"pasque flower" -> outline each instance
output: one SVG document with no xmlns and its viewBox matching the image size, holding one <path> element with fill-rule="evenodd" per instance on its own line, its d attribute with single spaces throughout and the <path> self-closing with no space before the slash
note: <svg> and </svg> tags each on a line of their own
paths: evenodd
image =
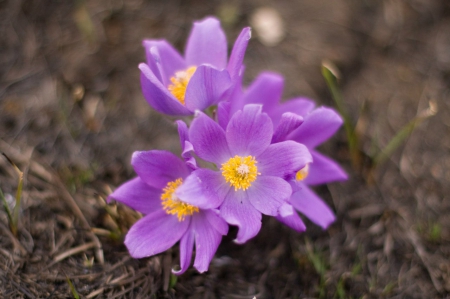
<svg viewBox="0 0 450 299">
<path fill-rule="evenodd" d="M 338 130 L 342 123 L 341 117 L 332 109 L 323 107 L 315 108 L 314 102 L 305 98 L 297 98 L 289 100 L 283 103 L 279 103 L 282 93 L 284 81 L 280 75 L 268 72 L 263 72 L 257 78 L 244 92 L 234 93 L 234 97 L 227 103 L 223 103 L 219 113 L 219 121 L 223 124 L 228 123 L 228 116 L 245 105 L 251 103 L 262 104 L 264 112 L 268 114 L 273 122 L 275 128 L 271 143 L 292 140 L 305 145 L 311 153 L 313 161 L 297 172 L 291 179 L 292 194 L 289 200 L 280 207 L 277 218 L 286 224 L 299 231 L 305 230 L 305 226 L 298 214 L 294 212 L 294 208 L 322 227 L 327 228 L 335 219 L 334 212 L 307 186 L 345 180 L 347 176 L 340 166 L 331 159 L 319 153 L 315 148 L 328 139 Z"/>
<path fill-rule="evenodd" d="M 220 202 L 210 201 L 208 210 L 182 201 L 175 193 L 189 176 L 193 168 L 197 168 L 189 155 L 184 155 L 185 161 L 180 159 L 172 153 L 165 151 L 153 150 L 147 151 L 135 152 L 132 157 L 132 164 L 138 176 L 122 185 L 111 194 L 109 198 L 123 203 L 145 215 L 132 226 L 126 236 L 125 243 L 131 255 L 135 258 L 141 258 L 151 256 L 165 251 L 180 240 L 180 271 L 172 271 L 177 274 L 184 273 L 190 264 L 194 243 L 196 248 L 194 267 L 200 272 L 206 271 L 212 258 L 215 253 L 223 235 L 227 234 L 228 226 L 213 208 L 217 208 Z M 180 136 L 187 137 L 184 123 L 179 123 Z M 182 144 L 188 144 L 188 141 L 182 138 Z"/>
<path fill-rule="evenodd" d="M 212 17 L 208 17 L 201 21 L 195 23 L 187 43 L 184 58 L 165 40 L 144 40 L 143 44 L 146 52 L 147 62 L 139 65 L 141 72 L 141 84 L 144 97 L 153 108 L 162 113 L 172 115 L 192 115 L 196 109 L 202 110 L 220 101 L 224 94 L 230 89 L 240 76 L 243 59 L 250 35 L 250 28 L 244 28 L 235 43 L 229 60 L 227 63 L 227 43 L 225 35 L 218 20 Z"/>
<path fill-rule="evenodd" d="M 216 165 L 219 170 L 201 169 L 195 170 L 177 190 L 176 195 L 187 203 L 200 207 L 208 208 L 212 202 L 222 202 L 219 209 L 221 215 L 228 223 L 239 227 L 236 242 L 243 243 L 257 234 L 260 230 L 262 214 L 276 216 L 279 208 L 291 195 L 291 186 L 284 178 L 294 175 L 297 171 L 312 161 L 310 154 L 305 146 L 293 141 L 288 141 L 271 144 L 273 132 L 272 122 L 267 114 L 261 112 L 261 105 L 246 105 L 232 116 L 225 130 L 213 120 L 201 112 L 194 119 L 189 130 L 189 136 L 195 152 L 199 157 Z"/>
<path fill-rule="evenodd" d="M 319 153 L 315 148 L 322 143 L 330 138 L 338 129 L 342 123 L 341 117 L 333 110 L 328 108 L 320 107 L 311 111 L 304 116 L 304 120 L 302 124 L 287 135 L 284 140 L 294 140 L 306 145 L 311 153 L 313 158 L 313 162 L 307 165 L 296 173 L 292 183 L 293 192 L 291 197 L 288 202 L 297 210 L 306 216 L 312 221 L 325 229 L 335 220 L 334 214 L 321 198 L 308 187 L 310 185 L 317 185 L 337 181 L 342 181 L 347 179 L 347 175 L 343 169 L 333 160 Z M 288 214 L 284 214 L 278 219 L 289 225 L 290 221 L 286 222 L 283 218 L 292 217 Z"/>
</svg>

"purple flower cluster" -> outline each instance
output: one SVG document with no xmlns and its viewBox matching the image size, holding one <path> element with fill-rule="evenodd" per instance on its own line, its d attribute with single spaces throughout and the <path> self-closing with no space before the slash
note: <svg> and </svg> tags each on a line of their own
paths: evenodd
<svg viewBox="0 0 450 299">
<path fill-rule="evenodd" d="M 228 225 L 238 226 L 238 232 L 235 242 L 241 244 L 257 235 L 261 227 L 262 214 L 276 217 L 279 221 L 300 232 L 307 229 L 297 211 L 325 229 L 335 220 L 334 212 L 308 186 L 347 179 L 347 175 L 337 163 L 316 151 L 315 147 L 331 137 L 342 124 L 342 118 L 332 109 L 322 107 L 316 108 L 311 100 L 299 98 L 280 103 L 284 82 L 280 75 L 264 72 L 246 89 L 242 86 L 243 59 L 250 36 L 250 28 L 242 29 L 227 62 L 227 42 L 218 20 L 210 17 L 195 23 L 187 44 L 184 58 L 164 40 L 144 40 L 147 62 L 140 64 L 142 89 L 145 98 L 154 109 L 168 115 L 195 115 L 189 127 L 181 119 L 177 122 L 182 151 L 181 158 L 167 151 L 152 150 L 134 153 L 131 163 L 138 176 L 122 185 L 108 197 L 125 204 L 146 215 L 131 227 L 125 239 L 125 244 L 134 258 L 148 257 L 163 252 L 179 242 L 180 250 L 180 270 L 173 273 L 183 274 L 189 266 L 195 243 L 195 256 L 194 267 L 200 272 L 206 271 L 224 235 L 228 234 Z M 199 167 L 195 157 L 209 163 L 210 168 Z M 201 111 L 214 111 L 212 117 Z"/>
</svg>

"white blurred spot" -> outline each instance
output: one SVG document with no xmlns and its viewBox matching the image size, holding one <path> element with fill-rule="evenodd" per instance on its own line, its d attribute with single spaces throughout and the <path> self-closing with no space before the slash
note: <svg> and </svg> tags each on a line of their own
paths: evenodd
<svg viewBox="0 0 450 299">
<path fill-rule="evenodd" d="M 284 38 L 285 34 L 284 24 L 282 19 L 279 13 L 275 9 L 268 7 L 263 7 L 256 10 L 252 15 L 250 19 L 250 23 L 255 30 L 257 34 L 258 38 L 264 45 L 269 46 L 275 46 Z"/>
</svg>

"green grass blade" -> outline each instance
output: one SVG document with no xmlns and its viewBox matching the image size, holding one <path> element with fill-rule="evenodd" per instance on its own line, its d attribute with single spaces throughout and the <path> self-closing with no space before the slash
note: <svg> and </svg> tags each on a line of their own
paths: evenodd
<svg viewBox="0 0 450 299">
<path fill-rule="evenodd" d="M 21 201 L 23 185 L 23 172 L 17 169 L 19 172 L 19 180 L 17 189 L 16 194 L 16 203 L 13 212 L 12 225 L 13 223 L 13 230 L 14 235 L 17 235 L 18 225 L 20 213 L 21 205 Z"/>
<path fill-rule="evenodd" d="M 429 108 L 424 111 L 418 115 L 412 120 L 403 127 L 398 132 L 380 152 L 375 156 L 374 161 L 374 167 L 378 166 L 385 162 L 394 152 L 408 137 L 414 130 L 417 126 L 421 124 L 424 120 L 431 116 L 435 115 L 437 112 L 437 106 L 435 102 L 430 102 Z"/>
<path fill-rule="evenodd" d="M 16 201 L 14 209 L 12 215 L 11 223 L 10 224 L 12 233 L 16 236 L 17 236 L 19 217 L 20 216 L 21 200 L 23 185 L 23 173 L 9 157 L 4 153 L 1 154 L 8 160 L 8 161 L 13 167 L 17 173 L 19 178 L 18 181 L 18 186 L 16 192 Z"/>
<path fill-rule="evenodd" d="M 354 126 L 351 120 L 346 111 L 341 92 L 338 86 L 337 81 L 337 77 L 336 72 L 333 71 L 333 66 L 328 62 L 323 62 L 321 70 L 322 74 L 331 93 L 331 94 L 339 113 L 342 117 L 344 121 L 344 126 L 346 133 L 352 162 L 354 167 L 359 167 L 360 163 L 359 144 L 358 137 L 355 130 Z"/>
<path fill-rule="evenodd" d="M 69 285 L 70 290 L 72 294 L 75 299 L 80 299 L 80 297 L 78 293 L 73 284 L 69 278 L 66 278 Z"/>
</svg>

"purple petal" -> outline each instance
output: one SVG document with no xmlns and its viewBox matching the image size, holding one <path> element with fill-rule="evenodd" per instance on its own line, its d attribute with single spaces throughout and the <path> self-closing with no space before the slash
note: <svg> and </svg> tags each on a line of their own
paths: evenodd
<svg viewBox="0 0 450 299">
<path fill-rule="evenodd" d="M 228 101 L 223 101 L 219 102 L 218 106 L 217 113 L 218 122 L 222 128 L 226 129 L 227 126 L 232 115 L 236 111 L 241 109 L 244 105 L 239 102 L 243 95 L 242 87 L 242 83 L 243 75 L 238 75 L 240 76 L 234 78 L 232 86 L 228 89 L 222 97 L 222 99 L 226 99 Z M 234 111 L 232 113 L 231 110 L 233 107 Z M 238 110 L 234 108 L 239 107 Z"/>
<path fill-rule="evenodd" d="M 139 67 L 141 71 L 141 86 L 144 97 L 150 105 L 152 107 L 156 110 L 162 113 L 170 115 L 189 115 L 193 114 L 174 97 L 153 73 L 150 68 L 147 64 L 141 63 Z"/>
<path fill-rule="evenodd" d="M 324 203 L 322 199 L 318 196 L 303 183 L 303 188 L 293 193 L 290 199 L 292 206 L 307 217 L 313 222 L 325 229 L 332 223 L 335 221 L 335 216 L 331 209 Z"/>
<path fill-rule="evenodd" d="M 248 196 L 248 199 L 255 208 L 260 212 L 267 215 L 276 216 L 278 212 L 278 208 L 287 200 L 288 200 L 292 192 L 291 188 L 289 183 L 282 179 L 278 177 L 266 176 L 259 176 L 246 191 Z"/>
<path fill-rule="evenodd" d="M 244 105 L 249 104 L 263 104 L 263 111 L 270 115 L 270 112 L 275 109 L 276 106 L 281 98 L 284 82 L 283 77 L 278 74 L 269 72 L 263 72 L 255 79 L 244 93 L 240 96 L 233 97 L 230 113 L 233 114 L 237 111 L 242 109 Z"/>
<path fill-rule="evenodd" d="M 228 124 L 230 117 L 230 107 L 231 103 L 229 102 L 221 101 L 223 102 L 219 102 L 217 109 L 217 120 L 220 126 L 225 130 Z"/>
<path fill-rule="evenodd" d="M 198 67 L 190 80 L 186 89 L 185 102 L 186 107 L 192 111 L 197 110 L 203 110 L 216 103 L 220 100 L 225 91 L 229 89 L 231 85 L 231 81 L 229 73 L 225 70 L 218 70 L 209 66 L 202 65 Z"/>
<path fill-rule="evenodd" d="M 161 73 L 161 81 L 165 87 L 170 83 L 170 78 L 174 76 L 175 72 L 185 70 L 187 66 L 184 60 L 180 54 L 168 43 L 164 40 L 144 40 L 143 45 L 145 49 L 147 58 L 147 62 L 154 74 Z"/>
<path fill-rule="evenodd" d="M 209 17 L 199 22 L 194 22 L 194 26 L 188 39 L 185 55 L 188 66 L 198 66 L 204 64 L 208 64 L 220 69 L 225 69 L 227 62 L 227 43 L 225 34 L 220 26 L 220 23 L 216 18 Z"/>
<path fill-rule="evenodd" d="M 204 213 L 206 218 L 211 226 L 222 235 L 226 235 L 228 232 L 228 224 L 220 217 L 219 212 L 220 211 L 216 210 L 210 209 L 212 210 L 204 210 L 203 213 Z"/>
<path fill-rule="evenodd" d="M 243 110 L 237 111 L 232 117 L 226 129 L 226 137 L 232 155 L 246 156 L 250 155 L 257 156 L 265 150 L 270 144 L 273 132 L 272 122 L 266 113 L 261 113 L 261 106 L 253 104 L 244 106 Z"/>
<path fill-rule="evenodd" d="M 192 170 L 196 170 L 198 168 L 197 163 L 194 157 L 191 156 L 191 152 L 193 152 L 194 151 L 193 146 L 190 142 L 186 141 L 185 140 L 185 144 L 184 149 L 182 153 L 182 157 L 185 158 L 185 162 L 188 167 Z"/>
<path fill-rule="evenodd" d="M 179 275 L 183 274 L 189 267 L 191 261 L 194 243 L 195 238 L 195 234 L 193 230 L 191 229 L 192 227 L 192 222 L 189 228 L 188 228 L 186 232 L 181 238 L 179 246 L 180 256 L 180 270 L 176 270 L 172 269 L 172 273 Z"/>
<path fill-rule="evenodd" d="M 258 76 L 248 88 L 244 96 L 245 99 L 244 102 L 246 104 L 254 103 L 263 105 L 263 112 L 270 111 L 276 107 L 281 98 L 283 90 L 284 84 L 284 78 L 280 75 L 276 73 L 267 72 L 263 72 Z"/>
<path fill-rule="evenodd" d="M 254 208 L 247 198 L 247 192 L 240 190 L 237 191 L 231 190 L 228 194 L 224 202 L 220 208 L 220 214 L 227 223 L 238 226 L 239 229 L 235 243 L 242 244 L 257 235 L 261 227 L 261 222 L 262 216 L 260 212 Z"/>
<path fill-rule="evenodd" d="M 282 116 L 272 138 L 272 143 L 275 143 L 286 140 L 287 136 L 294 130 L 298 128 L 303 122 L 303 117 L 300 116 L 296 114 L 289 112 L 285 112 Z"/>
<path fill-rule="evenodd" d="M 137 151 L 133 153 L 131 164 L 138 175 L 146 184 L 159 189 L 166 187 L 167 183 L 175 180 L 181 178 L 183 179 L 189 175 L 189 170 L 182 160 L 170 152 L 157 150 L 153 150 L 151 151 Z"/>
<path fill-rule="evenodd" d="M 286 203 L 285 203 L 280 207 L 279 211 L 279 215 L 276 216 L 276 219 L 293 229 L 299 232 L 303 232 L 306 230 L 306 226 L 292 206 Z"/>
<path fill-rule="evenodd" d="M 230 186 L 226 182 L 220 172 L 214 171 L 207 169 L 200 168 L 193 172 L 186 178 L 184 182 L 176 191 L 176 196 L 184 202 L 198 207 L 202 209 L 206 209 L 217 208 L 223 201 L 230 188 Z"/>
<path fill-rule="evenodd" d="M 279 106 L 278 111 L 280 115 L 286 112 L 291 112 L 301 116 L 305 116 L 311 112 L 315 107 L 315 102 L 307 98 L 294 98 L 283 103 Z"/>
<path fill-rule="evenodd" d="M 307 164 L 312 162 L 312 157 L 305 145 L 289 140 L 288 141 L 280 142 L 275 144 L 271 144 L 261 155 L 256 158 L 258 170 L 261 174 L 265 175 L 276 176 L 284 178 L 288 178 Z"/>
<path fill-rule="evenodd" d="M 161 82 L 163 86 L 167 86 L 166 78 L 163 79 L 162 74 L 164 72 L 161 65 L 161 59 L 160 59 L 158 51 L 156 47 L 145 47 L 145 43 L 144 45 L 147 58 L 147 64 L 154 76 Z"/>
<path fill-rule="evenodd" d="M 201 273 L 207 271 L 210 263 L 222 239 L 222 235 L 209 224 L 209 222 L 204 213 L 200 213 L 193 218 L 193 226 L 195 233 L 195 237 L 196 255 L 194 263 L 194 267 Z"/>
<path fill-rule="evenodd" d="M 315 151 L 311 151 L 313 159 L 313 163 L 309 164 L 309 171 L 308 175 L 303 182 L 308 185 L 314 185 L 332 182 L 337 181 L 343 181 L 348 179 L 346 172 L 335 162 L 329 158 L 320 154 Z"/>
<path fill-rule="evenodd" d="M 137 211 L 144 214 L 148 214 L 161 209 L 161 189 L 157 189 L 152 187 L 145 183 L 138 177 L 124 183 L 119 187 L 108 197 L 108 201 L 113 199 L 124 204 Z"/>
<path fill-rule="evenodd" d="M 201 158 L 205 160 L 219 165 L 228 160 L 231 155 L 227 143 L 224 130 L 215 122 L 210 118 L 201 112 L 198 112 L 190 127 L 190 140 L 194 148 L 195 153 Z"/>
<path fill-rule="evenodd" d="M 281 104 L 274 109 L 270 111 L 266 111 L 270 116 L 275 127 L 277 127 L 281 119 L 283 114 L 289 112 L 303 117 L 309 113 L 315 107 L 315 103 L 311 100 L 304 98 L 294 98 L 296 99 L 289 100 Z"/>
<path fill-rule="evenodd" d="M 342 123 L 342 118 L 333 109 L 321 107 L 316 109 L 307 115 L 305 116 L 303 124 L 296 130 L 287 137 L 290 139 L 305 144 L 309 148 L 313 148 L 318 145 L 322 143 L 329 138 L 338 130 Z"/>
<path fill-rule="evenodd" d="M 237 77 L 241 71 L 242 67 L 243 61 L 245 54 L 249 39 L 251 38 L 251 27 L 247 27 L 242 30 L 240 34 L 236 40 L 233 47 L 228 64 L 227 69 L 230 74 L 231 78 Z"/>
<path fill-rule="evenodd" d="M 185 141 L 189 141 L 189 131 L 187 126 L 185 122 L 181 120 L 177 120 L 176 123 L 177 125 L 180 142 L 180 143 L 182 150 L 183 151 L 184 151 Z"/>
<path fill-rule="evenodd" d="M 125 243 L 132 257 L 139 258 L 148 257 L 162 252 L 173 246 L 184 234 L 189 226 L 191 218 L 188 218 L 184 221 L 178 221 L 176 216 L 167 214 L 162 210 L 147 215 L 135 223 L 131 228 L 125 238 Z"/>
<path fill-rule="evenodd" d="M 192 169 L 193 170 L 197 169 L 196 159 L 192 156 L 191 152 L 193 152 L 193 147 L 191 143 L 189 141 L 189 133 L 188 128 L 185 122 L 181 120 L 177 120 L 176 122 L 178 127 L 178 131 L 182 153 L 181 155 L 185 161 L 186 165 Z"/>
</svg>

